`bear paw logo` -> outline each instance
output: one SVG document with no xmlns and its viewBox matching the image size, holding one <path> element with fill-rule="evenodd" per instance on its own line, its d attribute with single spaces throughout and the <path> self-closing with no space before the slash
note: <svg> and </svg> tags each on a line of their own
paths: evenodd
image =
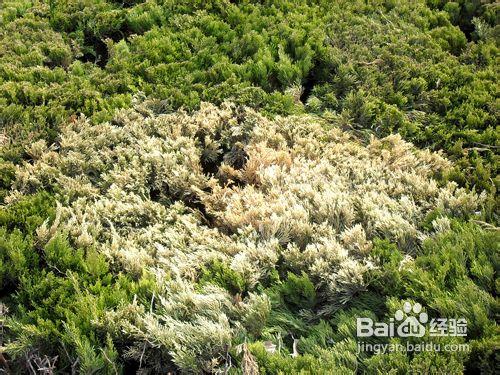
<svg viewBox="0 0 500 375">
<path fill-rule="evenodd" d="M 397 310 L 395 314 L 395 320 L 401 322 L 397 328 L 397 332 L 398 336 L 403 337 L 422 337 L 425 335 L 426 329 L 423 324 L 427 323 L 428 319 L 427 313 L 421 311 L 422 307 L 418 302 L 413 305 L 409 302 L 405 302 L 402 310 Z M 407 316 L 405 320 L 405 315 Z"/>
</svg>

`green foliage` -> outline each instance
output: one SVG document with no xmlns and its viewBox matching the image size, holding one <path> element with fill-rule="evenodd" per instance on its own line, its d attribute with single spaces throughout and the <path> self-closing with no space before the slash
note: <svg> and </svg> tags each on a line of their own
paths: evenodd
<svg viewBox="0 0 500 375">
<path fill-rule="evenodd" d="M 0 299 L 8 308 L 1 351 L 14 374 L 23 374 L 42 360 L 53 361 L 57 373 L 112 374 L 132 372 L 235 372 L 257 366 L 262 374 L 495 373 L 498 356 L 499 269 L 498 198 L 498 72 L 499 3 L 491 0 L 372 0 L 269 0 L 263 1 L 195 0 L 46 0 L 3 0 L 0 11 Z M 404 300 L 420 302 L 430 317 L 467 318 L 467 338 L 425 338 L 432 343 L 469 344 L 470 353 L 357 353 L 356 317 L 388 321 Z M 197 109 L 203 101 L 219 104 L 227 100 L 260 110 L 265 116 L 311 113 L 328 120 L 307 137 L 305 127 L 292 129 L 284 117 L 276 120 L 282 129 L 255 131 L 252 161 L 281 170 L 264 176 L 264 168 L 249 173 L 225 164 L 231 152 L 224 147 L 248 136 L 246 126 L 262 121 L 237 107 L 219 119 L 220 126 L 205 139 L 205 117 L 195 124 L 193 134 L 177 132 L 175 142 L 158 153 L 158 142 L 167 127 L 146 118 L 151 114 Z M 117 136 L 126 112 L 114 113 L 144 98 L 158 99 L 142 113 L 128 113 L 138 126 L 149 130 L 139 149 L 139 129 Z M 370 135 L 380 137 L 396 133 L 420 147 L 444 151 L 454 168 L 433 168 L 441 162 L 423 151 L 408 148 L 400 141 L 367 141 Z M 208 175 L 199 165 L 200 153 L 214 151 L 223 156 L 225 178 Z M 192 258 L 182 281 L 172 279 L 179 261 L 208 250 L 223 257 Z M 89 140 L 63 144 L 66 129 L 76 130 L 88 124 Z M 314 169 L 304 161 L 314 153 L 336 170 L 321 182 L 327 169 Z M 482 194 L 479 209 L 470 205 L 473 196 L 459 190 L 447 194 L 451 181 Z M 358 149 L 350 139 L 330 135 L 334 124 L 367 143 Z M 294 187 L 266 182 L 288 179 L 297 160 L 303 162 Z M 32 150 L 40 139 L 46 142 L 43 168 Z M 11 185 L 16 179 L 27 182 L 23 196 L 12 194 Z M 142 211 L 137 209 L 156 191 L 161 197 Z M 56 159 L 63 171 L 58 187 L 53 184 Z M 407 343 L 413 339 L 371 339 L 373 343 Z M 136 236 L 120 243 L 128 225 L 137 229 Z M 262 194 L 244 201 L 247 186 Z M 124 260 L 115 256 L 123 246 L 132 255 Z M 376 177 L 382 163 L 391 179 Z M 98 232 L 87 231 L 86 222 L 98 222 Z M 119 170 L 132 170 L 140 164 L 143 168 L 131 177 Z M 370 159 L 347 162 L 366 151 Z M 345 224 L 352 207 L 355 227 Z M 328 157 L 323 140 L 337 152 Z M 56 211 L 56 201 L 61 202 L 66 212 Z M 337 223 L 328 232 L 322 222 Z M 162 250 L 169 254 L 160 261 L 156 258 Z M 151 232 L 140 232 L 151 220 Z M 335 181 L 345 173 L 347 184 Z M 379 191 L 368 185 L 388 185 Z"/>
<path fill-rule="evenodd" d="M 372 251 L 372 255 L 380 266 L 381 269 L 373 271 L 373 280 L 372 284 L 375 289 L 382 294 L 393 293 L 396 295 L 401 292 L 401 274 L 399 270 L 400 265 L 404 258 L 404 255 L 399 250 L 395 244 L 393 244 L 386 240 L 379 240 L 374 241 L 374 247 Z"/>
<path fill-rule="evenodd" d="M 452 366 L 446 371 L 455 372 L 464 365 L 466 369 L 479 371 L 483 373 L 491 373 L 491 365 L 494 361 L 494 342 L 498 336 L 498 330 L 494 318 L 498 309 L 497 290 L 497 275 L 500 265 L 498 246 L 500 238 L 497 231 L 485 231 L 472 224 L 453 222 L 451 231 L 445 232 L 425 242 L 419 255 L 413 262 L 398 270 L 400 264 L 396 260 L 402 256 L 394 247 L 387 251 L 392 245 L 379 243 L 374 250 L 383 264 L 383 269 L 376 272 L 379 281 L 372 285 L 377 291 L 394 298 L 394 302 L 388 303 L 392 312 L 399 308 L 403 298 L 414 299 L 426 306 L 431 317 L 465 318 L 468 323 L 467 338 L 471 348 L 469 358 L 457 358 L 445 366 Z M 401 366 L 409 366 L 437 373 L 437 368 L 425 367 L 441 359 L 424 357 L 409 362 L 401 361 Z M 370 365 L 385 366 L 381 358 L 369 360 Z"/>
<path fill-rule="evenodd" d="M 7 207 L 0 207 L 0 290 L 4 293 L 10 290 L 26 272 L 37 267 L 40 259 L 38 253 L 32 250 L 36 241 L 34 232 L 40 225 L 46 221 L 54 218 L 54 201 L 52 196 L 43 191 L 21 200 Z"/>
<path fill-rule="evenodd" d="M 332 370 L 349 373 L 358 367 L 367 373 L 405 374 L 410 372 L 435 374 L 471 371 L 492 374 L 498 331 L 494 318 L 498 305 L 494 283 L 499 266 L 498 249 L 499 237 L 496 232 L 484 231 L 475 225 L 453 222 L 451 230 L 426 241 L 418 257 L 402 266 L 403 256 L 395 246 L 387 241 L 376 241 L 372 253 L 381 267 L 373 272 L 373 281 L 368 290 L 332 316 L 330 320 L 321 320 L 315 325 L 311 325 L 307 316 L 297 318 L 297 313 L 289 312 L 286 320 L 271 319 L 270 324 L 275 327 L 270 332 L 276 332 L 276 326 L 282 326 L 289 330 L 294 319 L 296 327 L 309 324 L 310 328 L 292 331 L 299 340 L 297 347 L 306 362 L 299 363 L 288 356 L 292 348 L 291 341 L 286 339 L 280 353 L 271 354 L 266 353 L 262 344 L 252 344 L 251 349 L 264 373 L 315 373 L 309 371 L 327 372 Z M 387 321 L 401 305 L 404 300 L 416 300 L 424 306 L 430 317 L 466 318 L 468 323 L 467 342 L 471 352 L 436 352 L 406 353 L 399 351 L 388 353 L 372 353 L 362 352 L 353 363 L 348 360 L 356 351 L 356 317 L 369 317 L 375 320 Z M 432 337 L 426 337 L 425 343 L 445 345 L 463 343 L 460 339 Z M 406 339 L 365 338 L 364 342 L 406 345 Z M 323 366 L 315 368 L 314 362 L 307 362 L 311 355 L 324 360 Z M 385 306 L 375 306 L 385 300 Z"/>
<path fill-rule="evenodd" d="M 218 103 L 226 99 L 261 109 L 271 115 L 307 112 L 335 114 L 354 127 L 366 128 L 381 134 L 398 131 L 406 138 L 420 145 L 445 149 L 460 164 L 456 174 L 450 177 L 462 184 L 495 193 L 494 179 L 498 173 L 498 161 L 495 150 L 498 142 L 496 101 L 497 47 L 493 33 L 498 6 L 482 2 L 455 2 L 436 0 L 407 2 L 321 1 L 273 1 L 260 3 L 214 0 L 203 2 L 154 0 L 145 2 L 77 1 L 38 3 L 7 1 L 2 8 L 2 30 L 0 34 L 0 121 L 14 141 L 1 153 L 7 159 L 19 160 L 24 145 L 37 138 L 56 139 L 59 126 L 82 113 L 99 122 L 110 118 L 115 109 L 130 106 L 132 95 L 140 92 L 163 101 L 164 111 L 182 107 L 194 109 L 203 101 Z M 480 43 L 467 44 L 465 34 L 453 25 L 457 23 L 468 36 L 472 31 L 483 36 Z M 490 218 L 496 201 L 487 212 Z M 471 58 L 482 62 L 471 63 Z"/>
<path fill-rule="evenodd" d="M 211 284 L 217 285 L 229 291 L 233 294 L 242 293 L 247 290 L 246 282 L 242 275 L 228 267 L 226 264 L 218 260 L 214 260 L 210 265 L 203 267 L 199 281 L 200 285 Z"/>
<path fill-rule="evenodd" d="M 337 373 L 354 374 L 354 372 L 348 370 L 348 369 L 340 367 L 327 357 L 316 357 L 309 354 L 302 355 L 296 358 L 292 358 L 286 354 L 277 354 L 269 355 L 266 351 L 262 343 L 257 343 L 250 345 L 250 351 L 255 357 L 259 365 L 259 368 L 262 374 L 278 374 L 282 375 L 287 374 L 299 374 L 303 375 L 324 374 L 330 374 L 333 372 Z"/>
<path fill-rule="evenodd" d="M 416 269 L 405 277 L 405 286 L 406 294 L 425 301 L 426 305 L 445 316 L 464 316 L 469 323 L 468 337 L 474 339 L 481 337 L 486 337 L 494 332 L 493 313 L 498 302 L 493 298 L 496 292 L 496 273 L 500 267 L 499 250 L 499 236 L 497 232 L 483 232 L 474 226 L 455 223 L 453 230 L 425 243 L 422 250 L 422 254 L 415 260 Z M 465 305 L 462 301 L 468 301 Z"/>
<path fill-rule="evenodd" d="M 134 293 L 144 295 L 139 286 L 123 275 L 113 275 L 105 257 L 92 249 L 86 251 L 74 249 L 65 235 L 59 234 L 43 246 L 39 243 L 35 230 L 44 222 L 54 220 L 54 197 L 42 191 L 32 196 L 28 196 L 0 210 L 0 289 L 10 309 L 6 326 L 7 350 L 12 369 L 17 373 L 26 373 L 29 363 L 35 364 L 37 359 L 58 357 L 56 367 L 62 369 L 77 365 L 83 373 L 115 373 L 119 369 L 118 354 L 111 339 L 101 335 L 91 323 L 107 309 L 131 298 Z"/>
<path fill-rule="evenodd" d="M 10 288 L 10 284 L 15 283 L 17 280 L 21 272 L 27 270 L 31 264 L 39 262 L 37 254 L 32 251 L 31 241 L 23 237 L 22 233 L 18 229 L 10 233 L 3 226 L 0 230 L 0 287 L 3 292 L 7 292 Z"/>
<path fill-rule="evenodd" d="M 309 279 L 308 275 L 303 272 L 300 276 L 298 276 L 292 273 L 288 273 L 287 279 L 279 286 L 279 292 L 286 303 L 295 309 L 299 308 L 309 309 L 313 307 L 316 301 L 316 296 L 314 284 Z"/>
<path fill-rule="evenodd" d="M 33 195 L 28 196 L 8 206 L 4 206 L 0 207 L 0 225 L 10 229 L 8 230 L 18 229 L 24 232 L 33 233 L 45 220 L 53 220 L 55 215 L 55 201 L 53 196 L 43 190 Z"/>
<path fill-rule="evenodd" d="M 455 25 L 458 25 L 463 32 L 470 37 L 477 38 L 478 36 L 478 30 L 474 28 L 478 25 L 473 21 L 480 19 L 493 26 L 495 26 L 498 21 L 498 3 L 491 0 L 427 0 L 427 4 L 432 8 L 437 9 L 441 9 L 448 13 L 450 21 Z"/>
<path fill-rule="evenodd" d="M 5 161 L 0 158 L 0 204 L 2 203 L 10 188 L 11 184 L 14 179 L 15 175 L 15 167 L 13 163 Z"/>
<path fill-rule="evenodd" d="M 443 373 L 461 373 L 465 371 L 478 371 L 482 373 L 493 373 L 492 365 L 495 361 L 495 351 L 498 329 L 494 321 L 494 315 L 498 308 L 498 302 L 495 297 L 493 268 L 498 270 L 498 233 L 481 230 L 476 225 L 454 222 L 451 230 L 425 242 L 420 255 L 413 261 L 401 266 L 403 256 L 395 246 L 387 241 L 376 241 L 372 253 L 382 268 L 373 271 L 373 282 L 367 290 L 337 313 L 328 321 L 322 320 L 301 333 L 296 330 L 295 335 L 299 337 L 298 350 L 307 359 L 310 355 L 325 360 L 323 366 L 313 370 L 312 363 L 299 367 L 293 358 L 286 358 L 292 344 L 288 341 L 280 355 L 266 353 L 260 343 L 251 347 L 259 364 L 266 373 L 280 373 L 318 371 L 332 371 L 330 366 L 339 371 L 348 373 L 358 366 L 366 373 L 376 373 L 405 374 L 410 372 L 436 374 Z M 361 353 L 354 365 L 347 360 L 356 350 L 356 317 L 369 317 L 375 320 L 385 321 L 401 308 L 401 300 L 415 299 L 425 306 L 430 317 L 466 318 L 469 329 L 467 339 L 471 352 L 436 352 L 406 353 L 398 351 L 389 353 Z M 366 342 L 404 345 L 408 339 L 385 339 L 367 338 Z M 427 336 L 425 342 L 434 344 L 461 343 L 453 338 L 443 340 Z M 385 300 L 386 307 L 376 308 L 376 304 Z M 272 325 L 283 324 L 284 321 L 271 320 Z M 298 318 L 297 324 L 306 324 L 304 318 Z M 376 303 L 363 303 L 371 298 L 375 298 Z M 349 344 L 352 340 L 354 347 Z"/>
</svg>

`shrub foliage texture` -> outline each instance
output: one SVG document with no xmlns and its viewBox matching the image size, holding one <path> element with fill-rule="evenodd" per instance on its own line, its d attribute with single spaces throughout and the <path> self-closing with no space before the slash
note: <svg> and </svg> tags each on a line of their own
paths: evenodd
<svg viewBox="0 0 500 375">
<path fill-rule="evenodd" d="M 4 0 L 0 2 L 0 331 L 0 368 L 12 374 L 127 374 L 206 373 L 255 374 L 410 373 L 429 374 L 494 373 L 498 357 L 499 268 L 498 195 L 498 36 L 498 5 L 495 1 L 401 0 L 240 0 Z M 388 321 L 405 301 L 420 303 L 430 318 L 467 318 L 467 337 L 424 337 L 427 342 L 437 344 L 468 344 L 468 351 L 357 352 L 356 317 Z M 415 344 L 415 338 L 373 338 L 372 344 Z"/>
</svg>

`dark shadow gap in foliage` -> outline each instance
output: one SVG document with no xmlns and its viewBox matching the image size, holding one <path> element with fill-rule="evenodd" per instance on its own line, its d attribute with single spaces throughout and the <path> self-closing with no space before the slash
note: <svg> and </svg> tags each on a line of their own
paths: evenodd
<svg viewBox="0 0 500 375">
<path fill-rule="evenodd" d="M 473 24 L 467 24 L 463 25 L 459 25 L 460 30 L 463 32 L 466 37 L 467 41 L 469 42 L 473 41 L 473 34 L 475 30 L 475 28 Z"/>
<path fill-rule="evenodd" d="M 121 8 L 130 8 L 144 2 L 145 1 L 139 0 L 124 0 L 118 1 L 116 0 L 112 2 L 115 3 L 121 6 Z"/>
<path fill-rule="evenodd" d="M 332 67 L 327 65 L 323 62 L 319 61 L 316 61 L 313 66 L 304 79 L 302 83 L 302 92 L 300 96 L 300 101 L 304 104 L 306 104 L 312 93 L 315 87 L 323 84 L 331 80 L 334 72 L 332 72 Z"/>
<path fill-rule="evenodd" d="M 222 163 L 224 158 L 222 153 L 218 155 L 216 159 L 202 158 L 201 158 L 200 162 L 203 173 L 208 176 L 209 175 L 215 175 L 217 174 Z"/>
<path fill-rule="evenodd" d="M 130 359 L 128 360 L 123 362 L 123 373 L 126 374 L 134 374 L 138 373 L 141 367 L 139 362 L 138 362 L 134 360 Z"/>
<path fill-rule="evenodd" d="M 304 104 L 306 104 L 311 94 L 313 89 L 316 85 L 317 84 L 313 70 L 310 71 L 308 75 L 305 79 L 303 83 L 303 88 L 302 92 L 300 96 L 300 101 Z"/>
<path fill-rule="evenodd" d="M 109 54 L 108 47 L 105 40 L 109 39 L 116 43 L 129 37 L 133 32 L 124 25 L 120 29 L 110 32 L 103 36 L 99 36 L 86 31 L 84 34 L 84 49 L 86 52 L 78 59 L 83 62 L 90 62 L 95 64 L 102 68 L 105 67 L 109 59 Z"/>
<path fill-rule="evenodd" d="M 205 206 L 201 200 L 197 195 L 193 193 L 182 198 L 181 200 L 186 206 L 194 211 L 199 214 L 202 221 L 204 225 L 208 226 L 210 228 L 216 228 L 216 218 L 209 213 L 207 211 Z"/>
<path fill-rule="evenodd" d="M 102 68 L 105 67 L 109 58 L 109 54 L 107 46 L 105 42 L 96 36 L 92 35 L 86 33 L 84 37 L 84 44 L 86 48 L 86 52 L 79 59 L 80 61 L 85 62 L 90 62 L 95 64 Z"/>
</svg>

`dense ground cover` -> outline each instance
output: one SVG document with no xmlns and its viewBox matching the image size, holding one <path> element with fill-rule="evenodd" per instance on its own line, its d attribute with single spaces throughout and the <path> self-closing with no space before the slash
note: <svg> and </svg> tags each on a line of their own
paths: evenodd
<svg viewBox="0 0 500 375">
<path fill-rule="evenodd" d="M 498 339 L 498 195 L 498 5 L 486 2 L 414 1 L 96 1 L 43 1 L 5 0 L 0 7 L 0 200 L 0 298 L 8 309 L 1 365 L 21 374 L 37 367 L 54 367 L 56 372 L 111 373 L 141 370 L 146 373 L 186 372 L 283 373 L 381 372 L 404 373 L 493 373 Z M 466 318 L 470 325 L 467 338 L 427 338 L 432 342 L 469 343 L 471 352 L 356 354 L 355 317 L 368 316 L 382 321 L 394 315 L 403 299 L 421 303 L 430 317 Z M 272 355 L 266 347 L 271 341 L 281 349 Z"/>
</svg>

